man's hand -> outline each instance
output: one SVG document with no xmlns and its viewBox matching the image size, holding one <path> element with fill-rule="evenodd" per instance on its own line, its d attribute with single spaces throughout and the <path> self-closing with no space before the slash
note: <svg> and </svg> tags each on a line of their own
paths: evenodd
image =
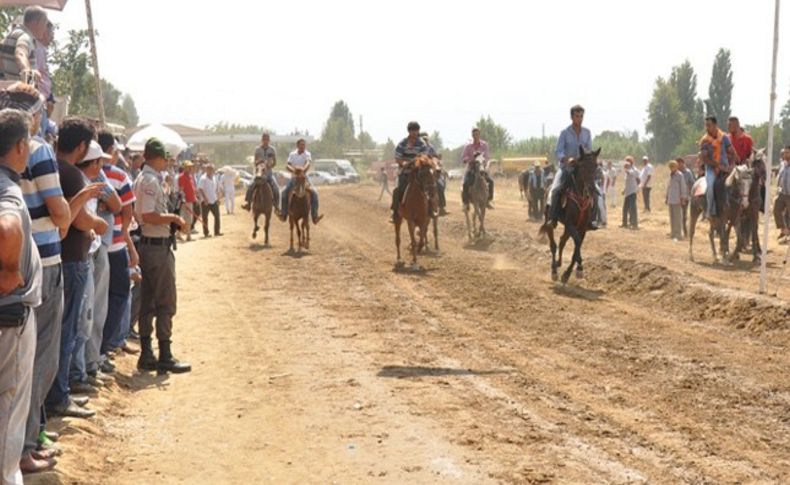
<svg viewBox="0 0 790 485">
<path fill-rule="evenodd" d="M 173 214 L 171 222 L 177 225 L 178 228 L 181 229 L 186 226 L 186 224 L 185 220 L 181 217 Z"/>
<path fill-rule="evenodd" d="M 104 188 L 107 187 L 107 184 L 103 182 L 96 183 L 92 183 L 83 188 L 77 195 L 77 197 L 83 196 L 90 199 L 98 197 Z"/>
<path fill-rule="evenodd" d="M 24 280 L 20 271 L 10 271 L 0 270 L 0 295 L 6 295 L 10 294 L 17 289 L 24 286 Z"/>
</svg>

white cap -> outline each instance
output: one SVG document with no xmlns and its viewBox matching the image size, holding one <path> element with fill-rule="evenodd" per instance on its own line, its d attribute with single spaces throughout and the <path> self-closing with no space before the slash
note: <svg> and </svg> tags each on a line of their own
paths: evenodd
<svg viewBox="0 0 790 485">
<path fill-rule="evenodd" d="M 646 156 L 643 156 L 642 160 L 645 161 L 649 160 L 648 156 L 644 155 Z"/>
<path fill-rule="evenodd" d="M 111 155 L 105 154 L 98 142 L 93 139 L 90 144 L 87 152 L 81 163 L 98 159 L 112 159 Z"/>
</svg>

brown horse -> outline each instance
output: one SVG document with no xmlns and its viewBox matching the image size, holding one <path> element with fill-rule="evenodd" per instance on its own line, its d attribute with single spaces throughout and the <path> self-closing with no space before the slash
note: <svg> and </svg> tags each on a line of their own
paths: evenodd
<svg viewBox="0 0 790 485">
<path fill-rule="evenodd" d="M 485 227 L 485 218 L 489 195 L 489 188 L 484 176 L 483 167 L 484 161 L 481 154 L 478 154 L 473 162 L 470 169 L 473 179 L 468 195 L 470 203 L 464 205 L 464 211 L 469 241 L 471 241 L 481 238 L 486 234 Z M 470 220 L 470 204 L 471 204 L 473 208 L 473 213 Z"/>
<path fill-rule="evenodd" d="M 743 170 L 749 167 L 742 166 L 741 168 L 735 168 L 728 174 L 723 172 L 718 174 L 713 188 L 715 209 L 716 215 L 708 217 L 709 225 L 708 235 L 715 264 L 720 262 L 719 255 L 716 250 L 715 237 L 719 236 L 719 245 L 722 261 L 729 261 L 729 228 L 736 226 L 741 208 L 745 208 L 748 204 L 749 187 L 751 183 L 751 174 L 746 174 Z M 706 192 L 697 190 L 698 186 L 704 182 L 704 176 L 694 184 L 692 192 L 699 192 L 699 196 L 692 194 L 690 205 L 689 230 L 689 260 L 694 262 L 693 249 L 693 243 L 697 222 L 701 214 L 705 212 L 707 204 Z M 739 182 L 735 183 L 736 178 Z"/>
<path fill-rule="evenodd" d="M 309 234 L 310 226 L 310 214 L 312 193 L 307 186 L 307 179 L 305 171 L 300 168 L 296 168 L 293 174 L 295 182 L 290 194 L 289 208 L 288 213 L 290 229 L 290 251 L 294 252 L 294 230 L 296 230 L 300 252 L 304 249 L 309 251 L 309 246 L 310 238 Z"/>
<path fill-rule="evenodd" d="M 559 256 L 557 257 L 558 246 L 555 241 L 554 232 L 555 227 L 549 219 L 549 208 L 547 207 L 544 224 L 540 229 L 539 234 L 546 234 L 549 239 L 552 256 L 551 272 L 553 281 L 558 280 L 558 270 L 562 265 L 562 254 L 568 239 L 573 239 L 574 245 L 574 251 L 571 263 L 563 274 L 561 280 L 563 284 L 567 283 L 575 267 L 577 267 L 577 277 L 582 278 L 583 274 L 581 247 L 592 219 L 592 205 L 596 203 L 594 194 L 590 191 L 594 184 L 597 167 L 597 158 L 601 150 L 587 152 L 580 146 L 580 157 L 576 160 L 574 173 L 569 176 L 570 180 L 565 184 L 569 186 L 565 191 L 562 197 L 565 209 L 561 211 L 560 220 L 565 227 L 559 243 Z"/>
<path fill-rule="evenodd" d="M 257 169 L 255 178 L 252 199 L 252 211 L 254 223 L 254 229 L 251 238 L 255 239 L 260 228 L 258 224 L 258 220 L 261 215 L 265 216 L 264 230 L 265 236 L 264 246 L 270 247 L 269 232 L 270 224 L 273 208 L 273 196 L 271 187 L 266 178 L 266 168 L 264 164 L 260 164 Z"/>
<path fill-rule="evenodd" d="M 409 175 L 409 182 L 401 200 L 398 212 L 395 219 L 395 229 L 397 257 L 397 266 L 403 266 L 400 247 L 401 240 L 400 233 L 402 222 L 406 220 L 411 241 L 412 263 L 412 270 L 419 270 L 416 258 L 418 252 L 427 246 L 427 237 L 428 225 L 431 218 L 430 211 L 434 211 L 432 202 L 436 196 L 436 180 L 434 174 L 435 165 L 428 156 L 419 156 L 411 164 L 412 169 Z M 416 233 L 419 228 L 419 242 Z"/>
</svg>

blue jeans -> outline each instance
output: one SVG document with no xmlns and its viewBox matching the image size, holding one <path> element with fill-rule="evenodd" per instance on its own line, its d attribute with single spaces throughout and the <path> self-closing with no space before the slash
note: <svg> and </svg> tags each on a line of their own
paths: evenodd
<svg viewBox="0 0 790 485">
<path fill-rule="evenodd" d="M 713 168 L 710 166 L 706 166 L 706 170 L 705 177 L 707 185 L 706 196 L 707 208 L 707 212 L 708 217 L 716 216 L 716 208 L 714 202 L 714 187 L 716 179 L 716 175 Z"/>
<path fill-rule="evenodd" d="M 289 200 L 290 194 L 295 184 L 295 180 L 291 177 L 283 193 L 281 204 L 283 216 L 287 216 L 289 208 Z M 318 217 L 318 209 L 319 205 L 317 192 L 307 181 L 307 189 L 311 191 L 311 210 L 312 218 L 315 219 Z"/>
<path fill-rule="evenodd" d="M 128 250 L 125 248 L 118 251 L 108 253 L 110 268 L 110 275 L 108 308 L 102 340 L 101 353 L 104 354 L 122 345 L 128 333 L 128 323 L 125 334 L 122 327 L 125 315 L 130 311 L 128 303 L 130 291 L 129 261 Z"/>
<path fill-rule="evenodd" d="M 87 379 L 86 356 L 86 345 L 90 337 L 93 326 L 95 290 L 93 273 L 94 269 L 93 259 L 91 255 L 88 260 L 88 270 L 83 298 L 82 309 L 77 328 L 74 351 L 73 351 L 69 375 L 70 382 L 85 382 Z"/>
<path fill-rule="evenodd" d="M 64 406 L 68 404 L 70 391 L 68 385 L 70 365 L 76 342 L 77 330 L 84 300 L 85 287 L 87 282 L 89 267 L 86 261 L 63 262 L 64 290 L 64 306 L 61 331 L 59 366 L 53 385 L 49 392 L 45 402 L 48 407 Z"/>
</svg>

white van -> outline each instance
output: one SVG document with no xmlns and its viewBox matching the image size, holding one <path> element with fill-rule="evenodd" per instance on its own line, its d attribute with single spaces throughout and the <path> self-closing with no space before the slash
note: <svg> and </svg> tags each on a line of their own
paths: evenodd
<svg viewBox="0 0 790 485">
<path fill-rule="evenodd" d="M 349 160 L 339 159 L 316 159 L 311 164 L 311 169 L 318 171 L 327 172 L 339 178 L 342 183 L 356 183 L 360 181 L 360 176 Z"/>
</svg>

